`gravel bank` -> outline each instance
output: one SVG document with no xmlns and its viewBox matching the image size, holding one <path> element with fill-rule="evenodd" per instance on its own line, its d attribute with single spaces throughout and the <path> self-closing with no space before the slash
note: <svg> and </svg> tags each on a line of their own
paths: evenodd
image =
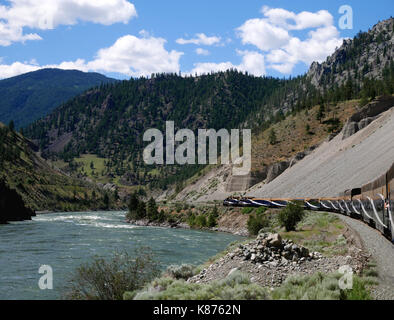
<svg viewBox="0 0 394 320">
<path fill-rule="evenodd" d="M 319 272 L 326 273 L 337 272 L 341 266 L 350 265 L 356 273 L 360 273 L 366 261 L 363 251 L 353 237 L 347 238 L 347 244 L 349 251 L 347 256 L 324 257 L 317 252 L 311 253 L 306 249 L 293 243 L 292 241 L 282 240 L 279 235 L 268 235 L 262 234 L 257 239 L 240 246 L 203 270 L 197 275 L 187 281 L 194 283 L 206 283 L 216 280 L 223 279 L 231 273 L 236 270 L 250 274 L 251 281 L 270 288 L 278 287 L 284 282 L 286 278 L 292 275 L 311 275 Z"/>
<path fill-rule="evenodd" d="M 386 239 L 377 231 L 369 227 L 365 224 L 361 222 L 342 215 L 337 216 L 344 221 L 351 228 L 357 232 L 362 240 L 365 248 L 369 253 L 377 265 L 377 269 L 379 274 L 379 278 L 380 284 L 373 293 L 376 300 L 394 300 L 394 245 Z"/>
</svg>

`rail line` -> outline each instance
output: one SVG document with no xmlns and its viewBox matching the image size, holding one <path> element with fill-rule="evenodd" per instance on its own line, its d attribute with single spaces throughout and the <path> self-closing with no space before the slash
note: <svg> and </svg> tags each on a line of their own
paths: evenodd
<svg viewBox="0 0 394 320">
<path fill-rule="evenodd" d="M 386 173 L 375 180 L 363 186 L 341 192 L 337 198 L 326 198 L 316 199 L 312 198 L 302 199 L 288 199 L 266 198 L 242 197 L 231 197 L 224 200 L 223 206 L 250 207 L 283 208 L 292 202 L 302 202 L 305 209 L 315 211 L 322 211 L 338 213 L 356 219 L 363 221 L 373 228 L 377 229 L 380 233 L 394 243 L 394 219 L 393 214 L 394 200 L 394 164 Z"/>
</svg>

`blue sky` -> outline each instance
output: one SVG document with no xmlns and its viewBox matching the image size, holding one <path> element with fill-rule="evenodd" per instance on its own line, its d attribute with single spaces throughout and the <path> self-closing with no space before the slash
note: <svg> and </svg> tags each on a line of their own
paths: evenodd
<svg viewBox="0 0 394 320">
<path fill-rule="evenodd" d="M 235 68 L 260 76 L 265 75 L 285 77 L 304 73 L 312 61 L 322 61 L 342 43 L 343 38 L 352 37 L 360 30 L 367 30 L 380 20 L 388 19 L 394 11 L 393 0 L 357 1 L 352 0 L 340 1 L 278 0 L 264 1 L 250 0 L 244 1 L 204 0 L 196 1 L 174 0 L 163 1 L 151 0 L 39 0 L 0 0 L 0 78 L 5 78 L 46 67 L 56 67 L 99 72 L 116 78 L 125 79 L 158 72 L 202 73 Z M 339 22 L 342 15 L 338 11 L 342 5 L 349 5 L 353 11 L 353 29 L 340 29 Z"/>
</svg>

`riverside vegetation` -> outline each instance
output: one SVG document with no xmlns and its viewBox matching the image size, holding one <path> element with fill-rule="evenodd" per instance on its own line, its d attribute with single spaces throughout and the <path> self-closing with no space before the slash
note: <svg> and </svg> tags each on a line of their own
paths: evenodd
<svg viewBox="0 0 394 320">
<path fill-rule="evenodd" d="M 91 263 L 78 268 L 71 282 L 72 286 L 67 296 L 76 299 L 177 300 L 205 300 L 216 299 L 232 300 L 307 299 L 364 300 L 371 299 L 370 290 L 376 283 L 376 272 L 371 264 L 369 268 L 362 269 L 353 279 L 353 289 L 342 290 L 339 286 L 339 280 L 343 275 L 335 271 L 326 272 L 310 270 L 311 274 L 293 274 L 287 277 L 291 273 L 287 271 L 284 281 L 275 286 L 262 284 L 254 279 L 256 274 L 234 268 L 223 273 L 223 266 L 216 270 L 211 268 L 224 259 L 234 259 L 238 251 L 247 262 L 257 266 L 260 262 L 252 255 L 253 248 L 260 248 L 274 258 L 266 260 L 273 265 L 271 271 L 278 274 L 282 273 L 280 266 L 284 258 L 277 260 L 277 249 L 282 248 L 284 256 L 290 253 L 300 267 L 305 260 L 315 261 L 326 269 L 329 256 L 344 255 L 349 253 L 337 251 L 337 247 L 344 247 L 343 241 L 338 235 L 342 235 L 344 224 L 337 218 L 325 213 L 306 212 L 304 218 L 297 225 L 297 231 L 287 232 L 276 222 L 271 222 L 276 218 L 268 217 L 270 228 L 282 229 L 281 235 L 261 233 L 255 240 L 244 240 L 232 244 L 224 251 L 203 265 L 196 267 L 190 265 L 170 266 L 164 272 L 159 272 L 158 264 L 151 255 L 150 250 L 138 250 L 131 255 L 124 254 L 116 254 L 113 259 L 106 262 L 98 258 Z M 324 248 L 330 248 L 322 254 L 310 251 L 321 247 L 323 239 L 329 244 L 324 244 Z M 326 235 L 320 232 L 330 222 L 330 227 Z M 204 277 L 208 277 L 211 269 L 215 277 L 205 281 Z M 135 268 L 139 268 L 138 276 Z M 224 274 L 222 279 L 219 274 Z"/>
<path fill-rule="evenodd" d="M 116 254 L 112 260 L 106 261 L 99 258 L 77 269 L 67 296 L 74 299 L 178 300 L 209 300 L 213 299 L 234 300 L 258 300 L 281 299 L 297 300 L 301 299 L 360 300 L 371 299 L 371 289 L 376 283 L 377 274 L 372 263 L 366 267 L 361 267 L 353 278 L 353 289 L 342 290 L 339 286 L 339 280 L 343 275 L 337 272 L 335 268 L 328 267 L 331 257 L 340 256 L 347 260 L 343 255 L 349 254 L 350 247 L 346 244 L 347 240 L 343 236 L 345 226 L 338 218 L 327 213 L 315 212 L 303 212 L 297 204 L 281 210 L 285 219 L 272 210 L 244 208 L 242 213 L 251 217 L 250 221 L 256 221 L 252 229 L 256 229 L 259 224 L 257 217 L 265 216 L 263 228 L 255 240 L 243 240 L 232 244 L 224 251 L 203 265 L 197 267 L 189 265 L 171 266 L 162 272 L 148 249 L 134 251 L 133 256 L 126 253 Z M 238 255 L 250 264 L 258 266 L 262 263 L 267 265 L 275 274 L 285 273 L 284 279 L 275 285 L 263 285 L 255 279 L 256 274 L 235 268 L 225 272 L 223 261 L 234 260 Z M 155 217 L 158 211 L 153 198 L 146 204 L 133 194 L 131 207 L 134 219 L 137 215 Z M 308 266 L 309 273 L 305 274 L 301 272 L 294 274 L 290 271 L 294 268 L 301 271 L 303 263 L 309 262 L 321 265 L 325 269 L 330 268 L 330 272 L 316 271 Z M 298 221 L 294 227 L 288 228 L 287 220 L 291 220 L 293 226 L 294 219 Z M 289 270 L 284 272 L 282 268 L 283 264 L 288 266 Z M 210 269 L 214 277 L 209 279 Z M 263 233 L 269 231 L 282 234 Z M 259 260 L 261 250 L 263 260 Z M 321 253 L 314 251 L 322 248 Z M 219 269 L 214 269 L 217 264 Z M 225 274 L 221 279 L 220 274 Z M 137 213 L 139 207 L 141 212 Z"/>
<path fill-rule="evenodd" d="M 209 212 L 200 212 L 197 214 L 193 211 L 194 207 L 186 205 L 175 204 L 175 214 L 170 213 L 158 208 L 155 200 L 151 198 L 146 202 L 140 198 L 135 191 L 131 196 L 128 205 L 128 212 L 126 216 L 127 221 L 134 223 L 140 221 L 146 221 L 147 224 L 154 225 L 159 225 L 161 224 L 171 226 L 184 226 L 186 225 L 191 228 L 200 229 L 207 229 L 217 227 L 217 220 L 219 216 L 219 212 L 216 206 L 210 209 Z M 186 208 L 186 213 L 180 212 Z"/>
<path fill-rule="evenodd" d="M 123 207 L 124 205 L 115 192 L 101 188 L 95 184 L 72 177 L 68 176 L 58 169 L 49 164 L 35 152 L 36 150 L 34 145 L 20 133 L 15 131 L 13 121 L 7 126 L 0 123 L 0 180 L 4 181 L 9 188 L 15 190 L 20 196 L 27 207 L 33 210 L 39 211 L 50 210 L 57 211 L 100 210 L 118 209 Z M 10 214 L 14 214 L 17 210 L 9 210 Z"/>
</svg>

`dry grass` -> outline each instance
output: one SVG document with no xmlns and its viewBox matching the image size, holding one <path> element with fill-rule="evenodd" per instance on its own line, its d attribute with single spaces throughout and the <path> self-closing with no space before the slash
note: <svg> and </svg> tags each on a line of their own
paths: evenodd
<svg viewBox="0 0 394 320">
<path fill-rule="evenodd" d="M 306 112 L 302 111 L 294 116 L 289 116 L 284 120 L 274 125 L 270 128 L 253 137 L 252 146 L 252 167 L 254 172 L 262 171 L 264 167 L 274 163 L 286 160 L 307 149 L 320 143 L 329 136 L 328 126 L 321 123 L 316 118 L 319 109 L 319 105 Z M 343 125 L 347 120 L 355 111 L 358 104 L 358 100 L 354 100 L 341 103 L 336 106 L 330 106 L 330 112 L 327 112 L 322 122 L 334 117 L 340 120 Z M 274 145 L 269 144 L 269 134 L 272 127 L 275 131 L 278 142 Z M 309 125 L 309 134 L 306 129 L 306 125 Z"/>
</svg>

